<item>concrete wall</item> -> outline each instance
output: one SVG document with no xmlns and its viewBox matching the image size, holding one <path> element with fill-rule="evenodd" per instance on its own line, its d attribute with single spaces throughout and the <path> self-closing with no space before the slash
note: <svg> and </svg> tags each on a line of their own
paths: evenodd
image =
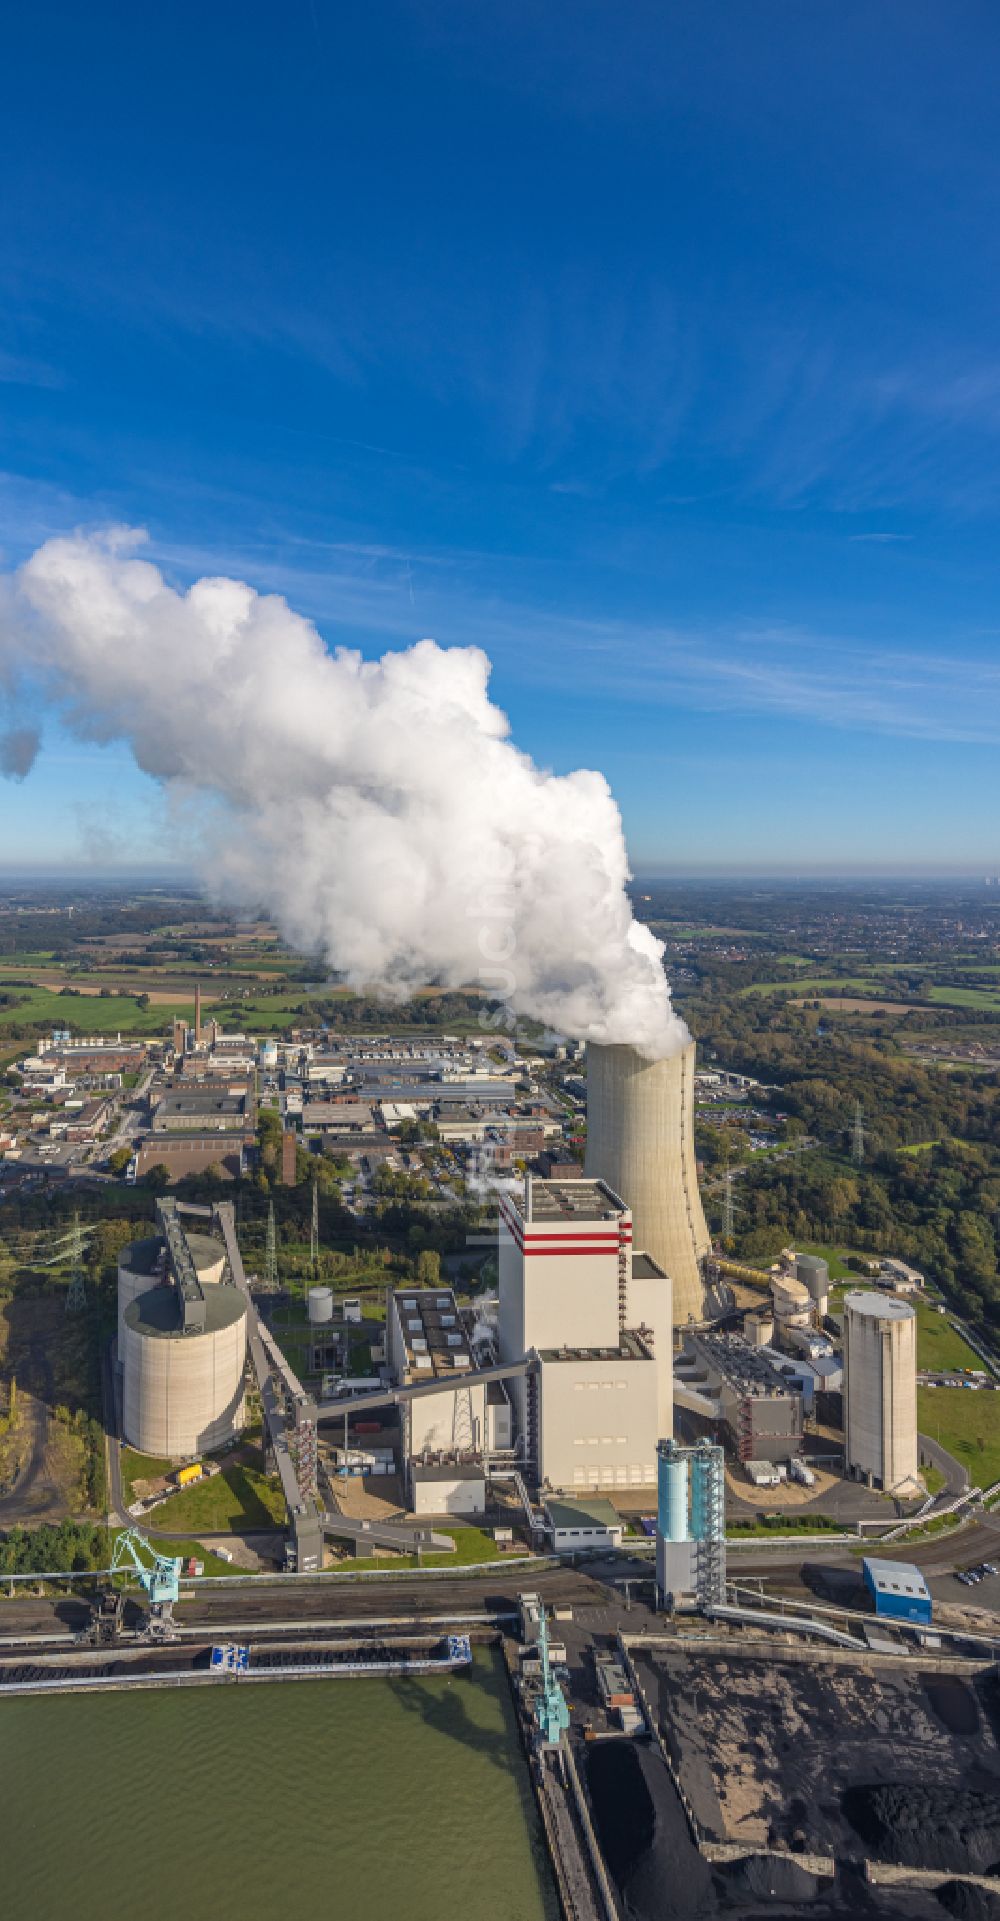
<svg viewBox="0 0 1000 1921">
<path fill-rule="evenodd" d="M 412 1489 L 413 1514 L 418 1515 L 468 1514 L 483 1515 L 486 1509 L 486 1492 L 484 1479 L 473 1480 L 467 1477 L 458 1477 L 453 1480 L 422 1480 L 414 1478 Z"/>
<path fill-rule="evenodd" d="M 636 1276 L 634 1265 L 628 1288 L 627 1328 L 634 1329 L 644 1326 L 652 1335 L 652 1348 L 657 1370 L 658 1410 L 658 1438 L 669 1438 L 673 1432 L 673 1287 L 668 1276 Z"/>
<path fill-rule="evenodd" d="M 485 1433 L 486 1387 L 481 1382 L 477 1385 L 474 1370 L 455 1370 L 455 1378 L 464 1382 L 457 1392 L 444 1391 L 415 1398 L 409 1405 L 408 1413 L 411 1459 L 426 1451 L 434 1453 L 472 1446 L 477 1438 L 481 1447 Z"/>
<path fill-rule="evenodd" d="M 673 1281 L 673 1320 L 678 1327 L 704 1318 L 705 1290 L 699 1263 L 709 1251 L 710 1241 L 698 1187 L 694 1147 L 694 1081 L 695 1049 L 694 1043 L 666 1060 L 652 1063 L 627 1046 L 588 1045 L 588 1128 L 586 1173 L 606 1181 L 632 1210 L 635 1246 L 646 1248 Z"/>
<path fill-rule="evenodd" d="M 655 1486 L 658 1427 L 658 1381 L 655 1361 L 613 1359 L 606 1361 L 543 1361 L 539 1377 L 539 1477 L 552 1488 L 570 1492 L 598 1488 L 606 1490 Z"/>
</svg>

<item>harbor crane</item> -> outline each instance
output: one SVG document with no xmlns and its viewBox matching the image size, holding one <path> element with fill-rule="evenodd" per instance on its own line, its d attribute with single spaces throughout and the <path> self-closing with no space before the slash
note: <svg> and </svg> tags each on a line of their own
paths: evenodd
<svg viewBox="0 0 1000 1921">
<path fill-rule="evenodd" d="M 538 1646 L 541 1668 L 541 1688 L 535 1699 L 533 1711 L 542 1747 L 559 1747 L 564 1732 L 569 1726 L 569 1710 L 564 1694 L 551 1669 L 547 1622 L 544 1605 L 541 1605 L 539 1619 Z"/>
<path fill-rule="evenodd" d="M 119 1532 L 115 1540 L 110 1570 L 112 1577 L 119 1572 L 131 1571 L 136 1574 L 148 1598 L 149 1606 L 148 1632 L 151 1639 L 164 1640 L 173 1638 L 177 1631 L 173 1618 L 173 1607 L 179 1597 L 179 1584 L 183 1560 L 179 1557 L 167 1557 L 159 1554 L 145 1535 L 135 1528 Z"/>
</svg>

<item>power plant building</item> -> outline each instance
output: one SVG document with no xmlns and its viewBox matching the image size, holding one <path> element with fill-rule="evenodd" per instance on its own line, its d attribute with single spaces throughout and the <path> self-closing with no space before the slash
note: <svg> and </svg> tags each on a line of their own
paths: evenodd
<svg viewBox="0 0 1000 1921">
<path fill-rule="evenodd" d="M 906 1489 L 917 1484 L 919 1471 L 916 1392 L 916 1315 L 905 1301 L 864 1290 L 849 1292 L 844 1299 L 844 1388 L 845 1465 L 848 1473 L 886 1490 Z"/>
<path fill-rule="evenodd" d="M 238 1288 L 232 1284 L 222 1243 L 209 1234 L 185 1232 L 174 1202 L 160 1201 L 157 1212 L 163 1233 L 124 1248 L 119 1263 L 119 1317 L 118 1358 L 123 1374 L 123 1427 L 126 1441 L 142 1453 L 181 1460 L 222 1446 L 244 1427 L 244 1386 L 247 1346 L 246 1304 Z"/>
<path fill-rule="evenodd" d="M 604 1182 L 624 1200 L 631 1214 L 636 1244 L 646 1250 L 672 1282 L 674 1326 L 704 1321 L 706 1296 L 704 1264 L 710 1251 L 710 1239 L 698 1186 L 694 1139 L 695 1045 L 693 1041 L 670 1057 L 653 1063 L 629 1046 L 588 1044 L 586 1173 Z"/>
<path fill-rule="evenodd" d="M 660 1265 L 643 1251 L 633 1254 L 631 1212 L 605 1183 L 588 1178 L 540 1181 L 527 1178 L 522 1195 L 500 1195 L 499 1260 L 499 1347 L 502 1362 L 532 1356 L 531 1372 L 510 1382 L 522 1454 L 535 1465 L 540 1486 L 555 1490 L 626 1489 L 656 1484 L 656 1440 L 672 1426 L 672 1322 L 670 1282 Z"/>
<path fill-rule="evenodd" d="M 675 1391 L 678 1403 L 723 1427 L 734 1456 L 742 1463 L 753 1461 L 788 1462 L 802 1454 L 804 1415 L 802 1393 L 786 1378 L 771 1355 L 739 1336 L 689 1334 L 676 1368 Z"/>
</svg>

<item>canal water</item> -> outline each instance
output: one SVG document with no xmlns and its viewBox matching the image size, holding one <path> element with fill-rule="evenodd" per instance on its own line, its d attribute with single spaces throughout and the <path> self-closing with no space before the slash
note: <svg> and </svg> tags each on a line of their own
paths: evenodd
<svg viewBox="0 0 1000 1921">
<path fill-rule="evenodd" d="M 102 1921 L 129 1910 L 149 1921 L 212 1917 L 212 1921 L 311 1921 L 330 1913 L 351 1921 L 437 1921 L 454 1914 L 475 1921 L 555 1921 L 558 1910 L 502 1663 L 494 1651 L 477 1649 L 473 1669 L 446 1676 L 335 1680 L 14 1699 L 0 1702 L 0 1791 L 3 1921 L 72 1916 L 74 1921 Z"/>
</svg>

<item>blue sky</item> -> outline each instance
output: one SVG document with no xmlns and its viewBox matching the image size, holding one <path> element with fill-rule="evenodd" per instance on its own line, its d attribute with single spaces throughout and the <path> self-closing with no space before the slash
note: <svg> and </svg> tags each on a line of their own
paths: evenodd
<svg viewBox="0 0 1000 1921">
<path fill-rule="evenodd" d="M 39 3 L 7 17 L 0 169 L 0 548 L 11 567 L 49 533 L 121 519 L 148 528 L 151 554 L 174 580 L 227 571 L 287 595 L 327 636 L 376 652 L 425 636 L 486 646 L 518 742 L 548 766 L 599 765 L 620 798 L 634 865 L 652 869 L 997 866 L 1000 757 L 1000 350 L 996 321 L 1000 274 L 1000 14 L 992 1 L 630 0 L 630 5 L 308 0 L 159 8 Z M 119 750 L 88 749 L 54 731 L 28 780 L 0 787 L 0 864 L 83 856 L 132 863 L 163 856 L 155 793 Z"/>
</svg>

